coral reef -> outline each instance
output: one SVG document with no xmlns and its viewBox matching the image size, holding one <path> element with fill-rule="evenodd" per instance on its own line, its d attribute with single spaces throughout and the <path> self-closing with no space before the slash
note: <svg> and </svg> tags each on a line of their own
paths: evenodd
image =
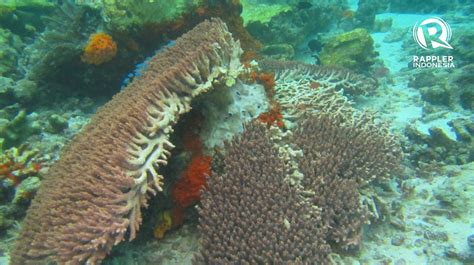
<svg viewBox="0 0 474 265">
<path fill-rule="evenodd" d="M 352 31 L 344 33 L 328 40 L 325 44 L 321 53 L 320 59 L 322 65 L 329 65 L 349 68 L 350 69 L 358 69 L 362 71 L 367 71 L 371 65 L 375 62 L 374 58 L 378 56 L 374 49 L 374 43 L 372 38 L 366 29 L 358 28 Z"/>
<path fill-rule="evenodd" d="M 36 38 L 34 43 L 26 48 L 23 55 L 19 61 L 19 65 L 27 78 L 33 81 L 52 78 L 60 72 L 64 72 L 64 65 L 70 65 L 71 60 L 80 56 L 82 49 L 83 43 L 87 41 L 90 35 L 95 32 L 100 23 L 96 12 L 85 7 L 79 7 L 68 1 L 63 1 L 63 4 L 58 6 L 53 14 L 44 18 L 46 29 Z"/>
<path fill-rule="evenodd" d="M 410 142 L 410 144 L 406 146 L 406 150 L 409 154 L 410 160 L 414 165 L 418 165 L 426 163 L 442 163 L 450 165 L 460 165 L 469 163 L 474 161 L 474 141 L 473 137 L 474 133 L 474 122 L 473 120 L 458 118 L 460 119 L 453 119 L 448 123 L 456 135 L 456 140 L 447 135 L 443 129 L 435 126 L 429 128 L 429 134 L 420 131 L 416 126 L 408 125 L 405 131 L 405 134 Z"/>
<path fill-rule="evenodd" d="M 300 169 L 304 176 L 303 185 L 306 189 L 312 191 L 311 202 L 322 209 L 322 221 L 329 228 L 326 240 L 344 249 L 357 249 L 361 242 L 362 225 L 368 220 L 368 213 L 366 207 L 360 204 L 361 198 L 357 187 L 366 186 L 376 179 L 388 178 L 399 166 L 402 156 L 401 147 L 395 137 L 391 135 L 387 124 L 375 122 L 375 117 L 369 113 L 362 113 L 354 114 L 352 118 L 336 113 L 321 112 L 307 120 L 295 129 L 292 141 L 302 150 L 304 155 L 300 162 Z"/>
<path fill-rule="evenodd" d="M 248 23 L 246 27 L 249 32 L 256 38 L 263 43 L 267 45 L 278 45 L 289 44 L 295 51 L 297 46 L 303 43 L 306 36 L 327 30 L 332 23 L 336 22 L 339 12 L 345 9 L 345 4 L 341 3 L 340 5 L 335 4 L 330 1 L 314 4 L 310 4 L 304 8 L 297 7 L 299 2 L 290 4 L 291 9 L 280 13 L 272 17 L 269 22 L 253 21 Z"/>
<path fill-rule="evenodd" d="M 169 140 L 169 134 L 180 115 L 190 110 L 191 99 L 219 85 L 224 85 L 239 75 L 241 50 L 237 42 L 233 40 L 222 20 L 214 19 L 202 23 L 176 41 L 176 45 L 154 56 L 150 61 L 147 69 L 140 78 L 134 79 L 132 83 L 99 110 L 90 123 L 75 138 L 62 154 L 61 159 L 51 167 L 29 209 L 15 246 L 11 254 L 12 264 L 34 264 L 52 262 L 98 263 L 110 252 L 112 246 L 123 240 L 125 234 L 129 229 L 130 239 L 134 238 L 142 220 L 140 207 L 147 205 L 147 193 L 160 191 L 162 176 L 157 173 L 157 168 L 164 164 L 174 145 Z M 71 202 L 76 202 L 76 207 L 71 208 Z"/>
<path fill-rule="evenodd" d="M 18 105 L 12 105 L 0 110 L 0 139 L 4 139 L 4 146 L 8 148 L 19 144 L 26 140 L 26 139 L 32 135 L 37 134 L 41 131 L 40 125 L 38 123 L 35 119 L 35 114 L 30 114 L 28 115 L 26 111 L 18 108 Z"/>
<path fill-rule="evenodd" d="M 89 41 L 84 49 L 84 52 L 81 58 L 83 62 L 90 64 L 99 65 L 109 61 L 115 57 L 117 52 L 117 45 L 110 35 L 100 32 L 102 33 L 95 33 L 90 36 Z"/>
<path fill-rule="evenodd" d="M 269 130 L 257 123 L 249 124 L 243 134 L 226 145 L 222 173 L 213 172 L 202 198 L 200 212 L 200 230 L 203 238 L 201 251 L 196 257 L 196 264 L 249 262 L 250 263 L 274 261 L 278 263 L 314 264 L 329 264 L 329 253 L 340 249 L 349 250 L 359 249 L 362 238 L 362 226 L 367 222 L 371 213 L 363 201 L 359 191 L 375 180 L 387 179 L 399 169 L 402 153 L 398 140 L 390 132 L 387 124 L 377 121 L 374 115 L 367 112 L 355 113 L 351 116 L 321 111 L 308 117 L 286 137 L 276 126 Z M 315 237 L 307 241 L 300 234 Z M 306 226 L 307 217 L 311 217 L 311 226 Z M 291 160 L 298 161 L 296 169 L 292 165 Z M 292 237 L 292 242 L 283 243 Z M 278 249 L 284 245 L 284 250 Z"/>
<path fill-rule="evenodd" d="M 424 69 L 417 72 L 411 76 L 408 85 L 409 86 L 419 90 L 422 99 L 425 103 L 425 107 L 427 110 L 430 108 L 442 107 L 446 110 L 450 109 L 459 110 L 463 109 L 468 110 L 472 110 L 474 106 L 472 98 L 474 86 L 473 85 L 474 79 L 470 73 L 474 70 L 474 64 L 469 64 L 455 69 L 451 73 L 437 69 Z"/>
<path fill-rule="evenodd" d="M 244 21 L 245 26 L 250 23 L 253 22 L 267 23 L 270 22 L 271 18 L 276 16 L 283 12 L 289 11 L 293 8 L 287 4 L 271 3 L 273 4 L 257 3 L 251 3 L 247 0 L 243 0 L 241 1 L 243 8 L 242 17 Z"/>
<path fill-rule="evenodd" d="M 142 27 L 146 24 L 159 24 L 176 20 L 184 13 L 189 11 L 197 7 L 199 2 L 183 0 L 171 1 L 131 0 L 118 0 L 116 1 L 104 1 L 101 3 L 102 15 L 104 21 L 106 21 L 108 27 L 115 31 L 127 31 L 135 27 Z"/>
<path fill-rule="evenodd" d="M 275 73 L 275 78 L 277 86 L 275 88 L 278 94 L 290 101 L 295 102 L 294 106 L 298 104 L 302 104 L 308 101 L 295 94 L 305 94 L 305 92 L 298 90 L 313 91 L 324 90 L 327 88 L 338 91 L 343 90 L 344 94 L 352 96 L 361 95 L 367 95 L 375 93 L 377 87 L 377 83 L 375 79 L 362 75 L 354 73 L 349 70 L 344 68 L 324 67 L 297 62 L 279 61 L 262 61 L 258 64 L 262 70 Z"/>
<path fill-rule="evenodd" d="M 0 30 L 0 76 L 9 76 L 14 74 L 18 74 L 16 68 L 16 66 L 20 51 L 23 47 L 23 43 L 19 36 L 15 35 L 11 31 L 7 29 L 2 27 Z"/>
<path fill-rule="evenodd" d="M 14 224 L 16 218 L 24 215 L 31 199 L 33 198 L 40 185 L 39 171 L 41 170 L 41 164 L 35 161 L 38 154 L 38 150 L 30 149 L 25 145 L 18 147 L 13 147 L 4 151 L 2 147 L 2 142 L 0 142 L 0 201 L 2 205 L 0 208 L 0 228 L 5 230 Z"/>
<path fill-rule="evenodd" d="M 264 126 L 253 124 L 249 124 L 243 134 L 227 145 L 225 157 L 225 173 L 219 176 L 213 175 L 208 181 L 208 188 L 203 194 L 202 205 L 200 211 L 201 250 L 194 260 L 194 264 L 228 264 L 243 263 L 256 264 L 260 263 L 295 264 L 329 264 L 328 256 L 330 249 L 323 239 L 326 229 L 318 224 L 321 218 L 318 208 L 313 208 L 303 198 L 303 193 L 285 181 L 286 166 L 280 158 L 278 150 L 269 139 L 269 135 Z"/>
</svg>

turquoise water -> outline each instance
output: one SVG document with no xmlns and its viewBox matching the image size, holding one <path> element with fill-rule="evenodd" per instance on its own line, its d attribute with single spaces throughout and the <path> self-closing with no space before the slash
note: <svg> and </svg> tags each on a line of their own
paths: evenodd
<svg viewBox="0 0 474 265">
<path fill-rule="evenodd" d="M 474 264 L 474 50 L 474 1 L 315 0 L 159 1 L 26 0 L 0 2 L 0 264 L 404 264 Z"/>
</svg>

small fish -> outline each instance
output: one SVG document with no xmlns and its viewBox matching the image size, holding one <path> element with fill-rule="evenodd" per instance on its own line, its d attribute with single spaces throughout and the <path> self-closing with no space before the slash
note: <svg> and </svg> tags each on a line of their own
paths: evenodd
<svg viewBox="0 0 474 265">
<path fill-rule="evenodd" d="M 355 16 L 355 12 L 351 10 L 347 9 L 348 10 L 343 11 L 341 15 L 344 18 L 351 19 Z"/>
<path fill-rule="evenodd" d="M 308 9 L 312 7 L 313 5 L 309 2 L 305 1 L 301 1 L 297 3 L 296 7 L 301 10 L 302 9 Z"/>
<path fill-rule="evenodd" d="M 309 49 L 313 52 L 317 52 L 321 51 L 323 45 L 322 45 L 321 41 L 320 41 L 316 39 L 313 39 L 309 41 L 308 44 L 307 43 Z"/>
<path fill-rule="evenodd" d="M 316 60 L 314 60 L 314 65 L 319 65 L 321 64 L 320 59 L 318 54 L 312 54 L 311 57 L 312 57 Z"/>
</svg>

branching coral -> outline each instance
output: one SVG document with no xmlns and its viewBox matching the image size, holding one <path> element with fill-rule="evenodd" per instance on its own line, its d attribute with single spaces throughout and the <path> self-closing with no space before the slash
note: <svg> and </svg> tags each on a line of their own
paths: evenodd
<svg viewBox="0 0 474 265">
<path fill-rule="evenodd" d="M 35 161 L 39 150 L 30 149 L 25 145 L 18 147 L 13 147 L 6 150 L 2 150 L 2 143 L 0 138 L 0 205 L 0 229 L 8 228 L 13 225 L 15 221 L 15 217 L 21 216 L 25 213 L 26 208 L 38 189 L 40 184 L 40 179 L 39 172 L 41 169 L 41 164 Z"/>
<path fill-rule="evenodd" d="M 84 52 L 81 58 L 85 63 L 98 65 L 106 62 L 111 60 L 116 55 L 117 51 L 117 45 L 110 35 L 103 33 L 95 33 L 90 36 L 89 41 L 84 49 Z"/>
<path fill-rule="evenodd" d="M 263 61 L 258 64 L 263 70 L 275 73 L 275 78 L 277 85 L 287 82 L 291 82 L 299 87 L 318 89 L 331 88 L 337 90 L 343 90 L 344 94 L 352 96 L 373 94 L 377 88 L 377 84 L 375 79 L 351 72 L 350 70 L 343 68 L 327 67 L 323 67 L 315 65 L 310 65 L 298 62 L 276 61 Z"/>
<path fill-rule="evenodd" d="M 362 225 L 367 221 L 368 212 L 360 203 L 359 187 L 368 185 L 372 180 L 386 178 L 398 168 L 402 157 L 401 147 L 395 137 L 390 134 L 387 124 L 376 122 L 373 115 L 369 113 L 355 114 L 351 118 L 335 113 L 320 113 L 308 119 L 295 130 L 292 141 L 303 151 L 304 155 L 300 162 L 300 170 L 305 175 L 303 185 L 306 189 L 313 191 L 312 202 L 322 209 L 323 222 L 330 228 L 327 237 L 328 242 L 337 243 L 339 247 L 347 249 L 356 248 L 360 245 Z"/>
<path fill-rule="evenodd" d="M 321 218 L 318 208 L 312 206 L 304 199 L 302 193 L 285 181 L 286 164 L 279 157 L 279 152 L 270 140 L 270 136 L 265 126 L 254 124 L 249 124 L 242 135 L 226 145 L 224 174 L 219 176 L 213 175 L 208 181 L 208 189 L 204 192 L 200 212 L 201 250 L 194 260 L 194 264 L 329 264 L 328 256 L 330 249 L 323 239 L 325 228 L 319 225 Z"/>
<path fill-rule="evenodd" d="M 321 112 L 309 117 L 285 137 L 280 130 L 274 127 L 267 131 L 265 125 L 249 124 L 241 137 L 226 145 L 223 174 L 218 176 L 214 174 L 208 181 L 207 188 L 204 192 L 200 212 L 200 228 L 202 236 L 202 250 L 195 260 L 197 264 L 248 263 L 264 263 L 329 264 L 328 253 L 337 249 L 357 249 L 361 244 L 362 226 L 368 221 L 369 212 L 363 204 L 359 192 L 359 187 L 368 185 L 372 180 L 386 177 L 398 168 L 401 157 L 401 149 L 395 138 L 390 134 L 386 125 L 374 120 L 374 116 L 368 113 L 357 113 L 350 117 L 336 113 Z M 293 168 L 292 164 L 296 159 L 298 168 Z M 293 177 L 294 173 L 299 173 L 297 180 Z M 299 235 L 306 235 L 305 239 Z"/>
<path fill-rule="evenodd" d="M 30 208 L 11 256 L 12 264 L 41 264 L 48 263 L 97 264 L 110 252 L 112 246 L 122 241 L 128 229 L 132 240 L 135 236 L 142 219 L 140 207 L 147 205 L 148 193 L 160 192 L 162 177 L 157 171 L 167 160 L 174 145 L 168 139 L 179 116 L 188 111 L 193 98 L 239 76 L 241 50 L 238 42 L 234 41 L 222 20 L 215 19 L 202 23 L 176 41 L 176 45 L 152 57 L 145 72 L 99 110 L 90 123 L 74 139 L 61 155 L 61 159 L 52 166 Z"/>
<path fill-rule="evenodd" d="M 2 187 L 11 186 L 15 187 L 21 183 L 22 181 L 31 176 L 36 176 L 41 168 L 40 164 L 34 162 L 34 158 L 37 154 L 39 150 L 27 150 L 26 146 L 22 144 L 19 148 L 13 147 L 7 150 L 3 151 L 0 145 L 0 149 L 1 153 L 0 158 L 0 179 L 2 182 Z M 3 182 L 9 182 L 7 184 Z"/>
</svg>

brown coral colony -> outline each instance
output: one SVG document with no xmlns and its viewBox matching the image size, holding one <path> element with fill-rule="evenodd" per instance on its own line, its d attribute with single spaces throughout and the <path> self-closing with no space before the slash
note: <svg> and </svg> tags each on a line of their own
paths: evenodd
<svg viewBox="0 0 474 265">
<path fill-rule="evenodd" d="M 154 56 L 141 76 L 136 78 L 121 92 L 99 109 L 91 121 L 64 150 L 60 159 L 50 169 L 29 209 L 11 256 L 12 265 L 61 264 L 99 264 L 126 235 L 134 239 L 142 221 L 141 207 L 146 207 L 150 196 L 163 191 L 164 177 L 159 169 L 167 164 L 174 146 L 171 136 L 180 117 L 191 110 L 196 97 L 216 89 L 232 89 L 237 80 L 264 89 L 270 107 L 254 116 L 244 125 L 242 134 L 225 143 L 220 170 L 213 169 L 210 177 L 206 179 L 214 162 L 212 157 L 202 153 L 203 143 L 194 134 L 183 144 L 193 155 L 180 183 L 170 192 L 174 202 L 183 209 L 199 203 L 200 248 L 193 260 L 193 264 L 331 264 L 330 254 L 338 249 L 351 250 L 360 246 L 363 223 L 367 223 L 370 214 L 361 202 L 360 188 L 390 176 L 398 167 L 401 159 L 401 147 L 385 123 L 378 121 L 373 113 L 358 111 L 351 106 L 345 95 L 371 94 L 376 88 L 376 82 L 371 78 L 353 73 L 348 70 L 322 67 L 294 62 L 267 61 L 251 62 L 242 53 L 239 41 L 235 41 L 224 22 L 218 18 L 200 24 L 177 40 L 175 45 Z M 257 45 L 245 32 L 239 32 L 243 24 L 239 15 L 227 18 L 238 37 L 254 56 Z M 104 59 L 96 49 L 88 49 L 89 63 L 100 64 L 115 56 L 115 49 Z M 0 165 L 0 175 L 10 179 L 13 165 Z M 205 5 L 193 11 L 200 17 L 206 17 L 210 11 Z M 239 13 L 239 1 L 232 1 L 233 14 Z M 182 29 L 187 22 L 178 20 L 173 26 Z M 212 12 L 225 12 L 218 8 Z"/>
</svg>

